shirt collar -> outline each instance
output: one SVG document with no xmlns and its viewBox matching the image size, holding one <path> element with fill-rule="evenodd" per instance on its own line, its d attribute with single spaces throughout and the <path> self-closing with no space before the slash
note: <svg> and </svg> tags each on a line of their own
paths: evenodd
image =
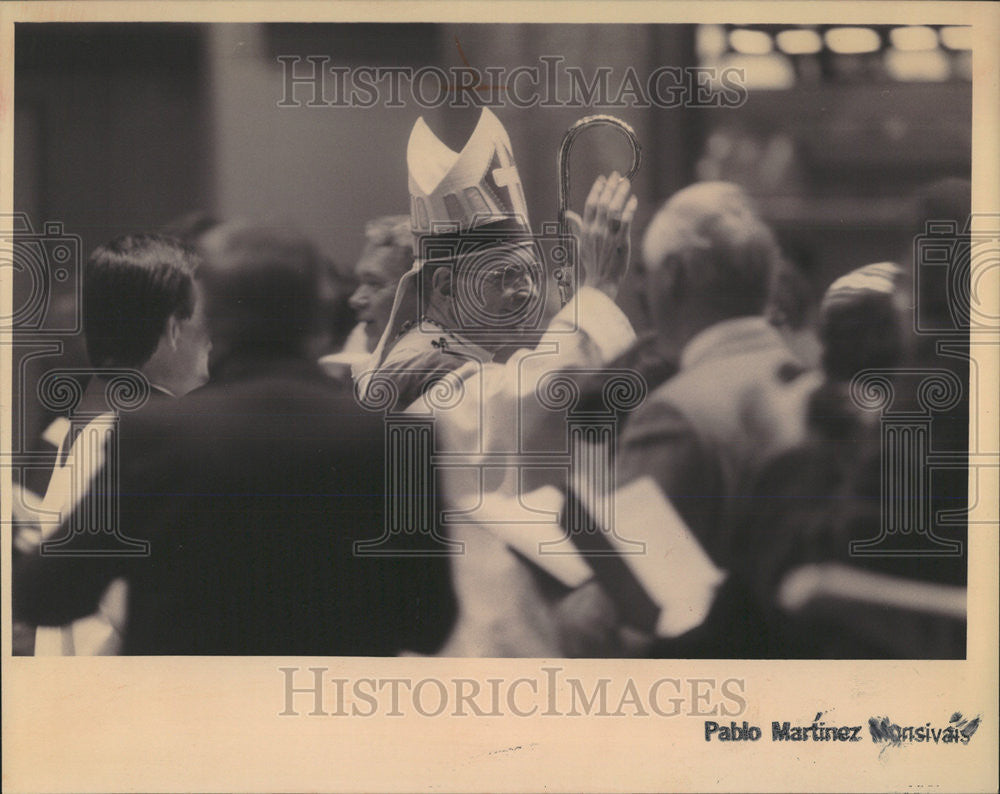
<svg viewBox="0 0 1000 794">
<path fill-rule="evenodd" d="M 685 346 L 680 356 L 680 369 L 686 369 L 692 367 L 709 357 L 723 345 L 734 340 L 744 340 L 758 338 L 769 339 L 778 335 L 765 317 L 759 316 L 747 316 L 724 320 L 709 326 L 692 337 Z"/>
<path fill-rule="evenodd" d="M 158 384 L 150 382 L 150 387 L 155 390 L 160 392 L 172 398 L 176 398 L 176 395 L 168 389 Z"/>
</svg>

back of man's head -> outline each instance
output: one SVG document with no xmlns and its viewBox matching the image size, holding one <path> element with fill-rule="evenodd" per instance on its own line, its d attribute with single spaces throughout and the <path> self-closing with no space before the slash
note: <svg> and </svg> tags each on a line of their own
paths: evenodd
<svg viewBox="0 0 1000 794">
<path fill-rule="evenodd" d="M 896 367 L 902 363 L 905 350 L 903 306 L 905 302 L 900 290 L 904 274 L 902 268 L 893 262 L 880 262 L 858 268 L 834 281 L 827 290 L 820 306 L 818 332 L 823 349 L 822 362 L 825 373 L 831 380 L 847 382 L 863 369 Z"/>
<path fill-rule="evenodd" d="M 766 306 L 774 274 L 781 260 L 779 248 L 771 231 L 755 212 L 747 195 L 736 185 L 723 182 L 696 183 L 676 193 L 655 215 L 644 236 L 642 250 L 646 269 L 654 278 L 654 284 L 670 284 L 667 296 L 659 291 L 649 296 L 651 301 L 677 300 L 690 309 L 715 319 L 762 314 Z M 665 280 L 655 280 L 657 273 L 666 276 Z"/>
<path fill-rule="evenodd" d="M 176 239 L 154 234 L 134 234 L 120 237 L 95 249 L 85 266 L 83 285 L 83 320 L 88 355 L 94 367 L 142 367 L 155 352 L 170 316 L 182 321 L 191 317 L 196 301 L 194 275 L 199 265 L 197 253 Z"/>
<path fill-rule="evenodd" d="M 210 230 L 201 238 L 199 247 L 204 258 L 208 317 L 218 355 L 300 355 L 316 327 L 319 299 L 320 256 L 310 241 L 298 232 L 291 229 L 241 221 L 222 224 Z"/>
</svg>

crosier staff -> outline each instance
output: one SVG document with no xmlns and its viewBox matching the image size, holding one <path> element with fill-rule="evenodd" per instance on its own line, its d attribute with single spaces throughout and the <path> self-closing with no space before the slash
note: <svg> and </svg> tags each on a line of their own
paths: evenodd
<svg viewBox="0 0 1000 794">
<path fill-rule="evenodd" d="M 559 213 L 558 217 L 560 234 L 565 237 L 569 237 L 571 224 L 579 226 L 580 218 L 568 209 L 570 189 L 570 171 L 569 152 L 576 138 L 587 128 L 599 125 L 608 125 L 617 129 L 627 138 L 632 150 L 632 163 L 624 178 L 630 180 L 637 172 L 641 163 L 641 146 L 634 130 L 629 124 L 611 115 L 594 115 L 581 118 L 567 130 L 557 153 L 557 158 Z M 561 305 L 565 306 L 572 296 L 575 288 L 571 276 L 573 263 L 568 261 L 569 271 L 562 266 L 553 269 L 553 275 L 558 287 Z M 621 225 L 621 219 L 612 219 L 611 230 L 616 233 Z"/>
</svg>

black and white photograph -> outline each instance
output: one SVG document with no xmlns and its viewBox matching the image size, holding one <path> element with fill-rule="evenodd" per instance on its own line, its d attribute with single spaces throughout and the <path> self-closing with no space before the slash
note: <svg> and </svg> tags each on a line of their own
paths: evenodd
<svg viewBox="0 0 1000 794">
<path fill-rule="evenodd" d="M 902 790 L 988 791 L 996 778 L 997 395 L 1000 211 L 996 191 L 997 12 L 980 4 L 881 6 L 846 14 L 824 4 L 730 4 L 705 13 L 657 3 L 532 12 L 520 4 L 302 6 L 294 13 L 263 4 L 96 5 L 93 14 L 59 4 L 14 3 L 3 19 L 0 361 L 3 367 L 4 729 L 18 760 L 8 790 Z M 161 737 L 148 764 L 124 760 L 151 730 Z M 164 676 L 152 717 L 139 703 L 153 677 Z M 343 774 L 313 756 L 332 742 Z M 657 764 L 639 771 L 634 757 L 656 749 Z M 81 700 L 60 717 L 70 680 Z M 47 734 L 57 761 L 41 765 Z"/>
</svg>

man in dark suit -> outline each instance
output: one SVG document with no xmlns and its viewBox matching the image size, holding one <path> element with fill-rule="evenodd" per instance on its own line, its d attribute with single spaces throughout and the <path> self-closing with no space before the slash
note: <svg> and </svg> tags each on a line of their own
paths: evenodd
<svg viewBox="0 0 1000 794">
<path fill-rule="evenodd" d="M 643 247 L 651 318 L 665 349 L 679 354 L 679 372 L 655 390 L 626 426 L 619 457 L 618 482 L 623 483 L 650 474 L 673 503 L 716 564 L 726 569 L 732 563 L 730 504 L 754 481 L 757 469 L 773 454 L 798 442 L 803 432 L 802 406 L 807 390 L 797 387 L 802 368 L 782 338 L 763 316 L 773 275 L 780 261 L 779 249 L 768 227 L 756 216 L 743 191 L 728 183 L 701 183 L 685 188 L 669 200 L 654 218 L 645 235 Z"/>
<path fill-rule="evenodd" d="M 355 555 L 355 542 L 383 536 L 384 445 L 382 419 L 359 408 L 350 389 L 326 378 L 308 355 L 310 335 L 315 329 L 320 259 L 310 244 L 295 233 L 245 224 L 227 224 L 211 230 L 202 241 L 208 316 L 213 338 L 212 383 L 181 401 L 158 406 L 121 422 L 120 525 L 127 536 L 151 543 L 148 557 L 27 555 L 18 560 L 14 583 L 14 612 L 33 622 L 58 624 L 92 611 L 101 590 L 114 576 L 126 577 L 131 598 L 123 651 L 127 654 L 237 654 L 388 655 L 407 649 L 430 652 L 444 636 L 454 615 L 444 563 L 407 555 L 368 557 Z M 419 550 L 420 538 L 409 538 L 400 552 Z"/>
<path fill-rule="evenodd" d="M 74 388 L 74 379 L 86 374 L 87 370 L 49 372 L 39 385 L 43 404 L 54 402 L 67 410 L 48 427 L 44 436 L 57 450 L 39 515 L 15 528 L 15 544 L 29 551 L 42 541 L 54 542 L 53 534 L 85 493 L 118 474 L 113 463 L 105 465 L 114 453 L 117 408 L 133 411 L 181 396 L 207 382 L 210 342 L 205 325 L 203 296 L 198 277 L 199 258 L 191 248 L 173 238 L 155 234 L 129 234 L 97 247 L 84 266 L 82 315 L 86 347 L 92 369 L 85 389 Z M 107 590 L 97 613 L 58 629 L 43 627 L 35 634 L 34 655 L 102 655 L 118 653 L 126 603 L 123 582 L 114 582 Z M 65 394 L 71 395 L 71 405 L 59 399 Z"/>
</svg>

